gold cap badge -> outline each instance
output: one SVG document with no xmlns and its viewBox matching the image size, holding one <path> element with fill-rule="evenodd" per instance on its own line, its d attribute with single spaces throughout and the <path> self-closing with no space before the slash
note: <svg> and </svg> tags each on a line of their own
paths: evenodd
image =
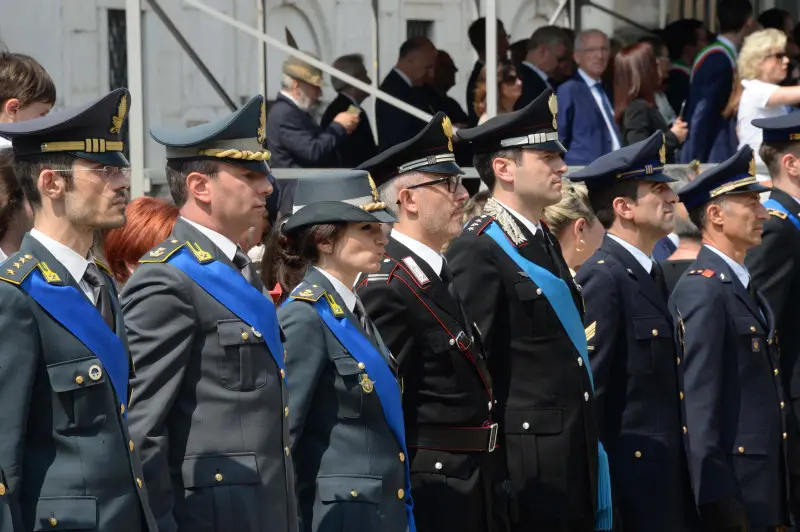
<svg viewBox="0 0 800 532">
<path fill-rule="evenodd" d="M 452 141 L 453 131 L 452 124 L 449 117 L 445 116 L 442 122 L 442 126 L 444 135 L 448 137 L 448 147 L 449 151 L 453 152 L 453 146 Z"/>
<path fill-rule="evenodd" d="M 548 105 L 553 118 L 552 121 L 553 128 L 557 130 L 557 123 L 556 116 L 557 118 L 558 108 L 557 97 L 555 94 L 551 94 L 548 100 Z"/>
<path fill-rule="evenodd" d="M 755 159 L 751 158 L 749 166 L 749 173 L 752 177 L 756 175 L 756 166 Z"/>
<path fill-rule="evenodd" d="M 113 134 L 119 134 L 122 128 L 127 111 L 127 95 L 123 95 L 118 106 L 118 112 L 116 116 L 112 117 L 112 126 L 109 131 Z"/>
<path fill-rule="evenodd" d="M 665 139 L 665 135 L 662 135 L 662 143 L 661 147 L 659 151 L 659 158 L 661 163 L 664 164 L 666 163 L 666 150 Z"/>
<path fill-rule="evenodd" d="M 375 202 L 379 202 L 380 200 L 376 185 L 373 179 L 370 174 L 368 174 L 368 178 L 371 189 L 372 197 Z"/>
<path fill-rule="evenodd" d="M 265 138 L 266 111 L 265 103 L 262 99 L 260 115 L 260 126 L 257 131 L 257 139 L 259 143 L 263 145 Z"/>
</svg>

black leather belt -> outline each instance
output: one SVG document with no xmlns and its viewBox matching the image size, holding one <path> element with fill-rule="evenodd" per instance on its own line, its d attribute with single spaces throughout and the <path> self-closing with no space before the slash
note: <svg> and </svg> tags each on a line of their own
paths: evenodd
<svg viewBox="0 0 800 532">
<path fill-rule="evenodd" d="M 448 427 L 425 425 L 417 427 L 415 433 L 408 435 L 407 442 L 408 447 L 436 450 L 460 452 L 491 452 L 495 450 L 498 432 L 498 424 L 494 423 L 483 427 Z"/>
</svg>

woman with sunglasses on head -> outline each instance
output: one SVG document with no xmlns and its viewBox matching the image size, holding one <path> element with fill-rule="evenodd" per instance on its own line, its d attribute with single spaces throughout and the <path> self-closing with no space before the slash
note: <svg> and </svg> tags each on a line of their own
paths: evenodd
<svg viewBox="0 0 800 532">
<path fill-rule="evenodd" d="M 751 123 L 754 119 L 780 116 L 790 112 L 789 107 L 800 104 L 800 86 L 789 86 L 783 87 L 779 85 L 786 76 L 789 60 L 786 50 L 787 39 L 784 32 L 774 29 L 765 29 L 754 33 L 745 38 L 744 43 L 737 59 L 737 70 L 742 89 L 737 116 L 737 132 L 739 139 L 739 148 L 748 145 L 752 148 L 757 165 L 764 165 L 758 153 L 763 138 L 761 129 L 754 127 Z M 766 181 L 769 176 L 764 176 L 759 178 Z"/>
<path fill-rule="evenodd" d="M 359 275 L 379 271 L 387 239 L 384 225 L 397 220 L 378 198 L 374 184 L 366 171 L 351 170 L 326 173 L 325 178 L 300 180 L 296 191 L 294 213 L 274 230 L 282 232 L 264 255 L 274 262 L 269 266 L 283 286 L 293 286 L 299 272 L 305 272 L 301 282 L 293 289 L 277 314 L 285 336 L 286 381 L 289 392 L 289 421 L 291 438 L 297 478 L 296 487 L 302 532 L 414 532 L 400 386 L 394 360 L 352 289 Z"/>
<path fill-rule="evenodd" d="M 513 64 L 506 60 L 502 60 L 498 63 L 497 70 L 497 114 L 505 114 L 514 110 L 514 105 L 522 93 L 522 83 Z M 479 76 L 476 86 L 473 105 L 476 113 L 479 117 L 479 125 L 489 119 L 487 111 L 486 67 L 483 67 Z"/>
</svg>

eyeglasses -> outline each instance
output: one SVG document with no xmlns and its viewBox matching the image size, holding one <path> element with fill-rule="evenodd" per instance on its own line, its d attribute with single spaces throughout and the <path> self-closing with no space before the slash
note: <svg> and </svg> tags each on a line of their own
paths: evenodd
<svg viewBox="0 0 800 532">
<path fill-rule="evenodd" d="M 783 59 L 788 57 L 788 54 L 784 52 L 775 52 L 777 53 L 772 53 L 767 55 L 767 58 L 775 58 L 779 60 L 783 60 Z"/>
<path fill-rule="evenodd" d="M 448 175 L 448 176 L 418 184 L 410 186 L 405 189 L 410 190 L 423 187 L 433 186 L 444 182 L 449 193 L 455 193 L 461 183 L 462 175 Z"/>
<path fill-rule="evenodd" d="M 128 167 L 121 167 L 107 165 L 100 167 L 86 167 L 82 168 L 83 171 L 97 173 L 103 180 L 124 179 L 130 179 L 131 175 L 131 169 Z M 57 168 L 52 170 L 61 174 L 74 174 L 76 170 L 75 168 Z"/>
</svg>

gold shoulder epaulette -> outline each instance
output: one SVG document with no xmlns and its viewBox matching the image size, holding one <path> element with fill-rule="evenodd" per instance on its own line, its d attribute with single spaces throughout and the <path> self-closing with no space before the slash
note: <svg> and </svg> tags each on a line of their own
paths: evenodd
<svg viewBox="0 0 800 532">
<path fill-rule="evenodd" d="M 171 238 L 162 242 L 152 249 L 139 259 L 139 263 L 163 263 L 171 256 L 187 243 L 173 238 Z"/>
<path fill-rule="evenodd" d="M 783 220 L 787 219 L 787 214 L 779 210 L 769 208 L 771 209 L 767 209 L 769 214 Z"/>
<path fill-rule="evenodd" d="M 321 287 L 317 285 L 312 285 L 306 282 L 302 282 L 293 290 L 290 296 L 292 298 L 305 301 L 316 302 L 325 294 L 325 290 Z"/>
<path fill-rule="evenodd" d="M 95 263 L 97 267 L 108 275 L 113 277 L 113 273 L 107 265 L 100 261 L 95 259 Z"/>
<path fill-rule="evenodd" d="M 17 285 L 21 284 L 30 273 L 35 269 L 38 264 L 38 260 L 31 255 L 23 252 L 19 252 L 6 259 L 0 266 L 0 279 L 9 283 Z"/>
</svg>

